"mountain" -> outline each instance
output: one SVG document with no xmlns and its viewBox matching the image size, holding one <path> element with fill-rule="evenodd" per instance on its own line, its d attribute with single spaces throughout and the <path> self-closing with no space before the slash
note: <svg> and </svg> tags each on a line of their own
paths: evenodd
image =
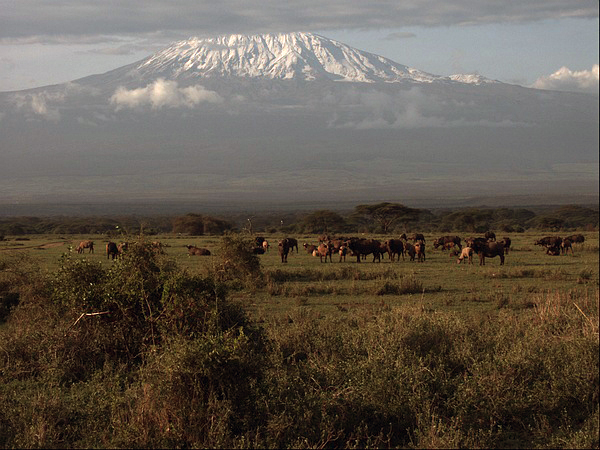
<svg viewBox="0 0 600 450">
<path fill-rule="evenodd" d="M 64 84 L 0 94 L 0 187 L 4 202 L 85 201 L 173 201 L 261 203 L 299 201 L 397 201 L 418 203 L 427 199 L 461 201 L 469 197 L 524 195 L 546 201 L 558 198 L 580 199 L 598 195 L 598 95 L 535 90 L 494 81 L 478 75 L 436 76 L 314 34 L 294 33 L 249 36 L 235 35 L 180 41 L 136 63 Z"/>
</svg>

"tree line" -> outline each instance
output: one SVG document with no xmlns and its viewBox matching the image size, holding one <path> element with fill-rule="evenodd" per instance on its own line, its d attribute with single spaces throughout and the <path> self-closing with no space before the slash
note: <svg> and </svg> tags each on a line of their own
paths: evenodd
<svg viewBox="0 0 600 450">
<path fill-rule="evenodd" d="M 249 234 L 282 232 L 287 233 L 381 233 L 386 234 L 416 231 L 425 232 L 442 232 L 459 231 L 471 233 L 482 233 L 488 230 L 508 233 L 523 232 L 529 229 L 557 232 L 563 230 L 597 230 L 599 226 L 599 208 L 576 205 L 530 208 L 489 208 L 485 207 L 452 209 L 424 209 L 412 208 L 400 203 L 383 202 L 371 204 L 361 204 L 348 211 L 336 211 L 328 209 L 309 211 L 266 212 L 253 214 L 242 212 L 218 217 L 197 213 L 174 216 L 67 217 L 9 217 L 0 219 L 0 236 L 17 236 L 33 234 L 106 234 L 110 236 L 140 233 L 151 235 L 162 233 L 174 233 L 190 235 L 220 235 L 230 231 L 245 232 Z"/>
</svg>

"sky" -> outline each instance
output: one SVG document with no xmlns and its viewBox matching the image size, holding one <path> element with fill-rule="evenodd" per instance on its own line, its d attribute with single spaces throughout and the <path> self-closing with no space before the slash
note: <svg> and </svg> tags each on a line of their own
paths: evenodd
<svg viewBox="0 0 600 450">
<path fill-rule="evenodd" d="M 599 27 L 599 0 L 448 0 L 444 2 L 429 0 L 325 0 L 298 0 L 291 2 L 270 0 L 0 0 L 0 92 L 25 89 L 70 81 L 92 74 L 102 73 L 142 59 L 174 42 L 193 36 L 207 37 L 225 34 L 248 34 L 302 31 L 317 33 L 359 49 L 383 56 L 405 65 L 437 75 L 474 73 L 503 82 L 538 88 L 598 93 Z"/>
</svg>

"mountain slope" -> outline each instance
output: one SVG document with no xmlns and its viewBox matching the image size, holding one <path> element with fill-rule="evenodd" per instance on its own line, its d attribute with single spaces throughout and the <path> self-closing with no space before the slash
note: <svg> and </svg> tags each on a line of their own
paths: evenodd
<svg viewBox="0 0 600 450">
<path fill-rule="evenodd" d="M 5 201 L 32 201 L 43 199 L 195 199 L 260 201 L 310 199 L 361 201 L 450 196 L 536 194 L 542 195 L 598 193 L 598 96 L 542 91 L 491 81 L 479 76 L 438 77 L 309 33 L 294 33 L 285 35 L 235 36 L 182 41 L 137 63 L 65 84 L 0 95 L 0 191 Z"/>
</svg>

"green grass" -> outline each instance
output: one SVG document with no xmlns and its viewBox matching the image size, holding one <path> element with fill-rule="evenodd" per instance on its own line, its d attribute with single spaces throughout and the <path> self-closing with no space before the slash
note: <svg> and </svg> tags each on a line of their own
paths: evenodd
<svg viewBox="0 0 600 450">
<path fill-rule="evenodd" d="M 228 262 L 234 253 L 222 249 L 220 237 L 153 236 L 147 240 L 163 242 L 167 258 L 158 258 L 145 247 L 115 263 L 103 253 L 104 236 L 81 236 L 58 239 L 52 235 L 0 242 L 0 293 L 5 302 L 0 331 L 0 447 L 329 447 L 477 448 L 536 447 L 598 447 L 598 233 L 586 233 L 586 244 L 575 248 L 575 255 L 551 257 L 531 243 L 543 234 L 513 235 L 513 250 L 500 267 L 498 258 L 486 260 L 486 266 L 457 264 L 456 258 L 427 246 L 427 262 L 357 262 L 352 257 L 343 262 L 323 263 L 301 250 L 282 265 L 275 245 L 280 235 L 266 236 L 273 248 L 259 257 L 263 270 L 257 271 L 249 258 L 246 266 Z M 83 238 L 95 240 L 97 253 L 62 257 Z M 213 257 L 188 257 L 186 243 L 210 249 Z M 21 304 L 9 314 L 14 294 L 21 295 Z M 316 243 L 316 236 L 294 236 L 302 243 Z M 107 312 L 81 319 L 82 312 Z M 231 288 L 226 297 L 219 277 Z"/>
</svg>

